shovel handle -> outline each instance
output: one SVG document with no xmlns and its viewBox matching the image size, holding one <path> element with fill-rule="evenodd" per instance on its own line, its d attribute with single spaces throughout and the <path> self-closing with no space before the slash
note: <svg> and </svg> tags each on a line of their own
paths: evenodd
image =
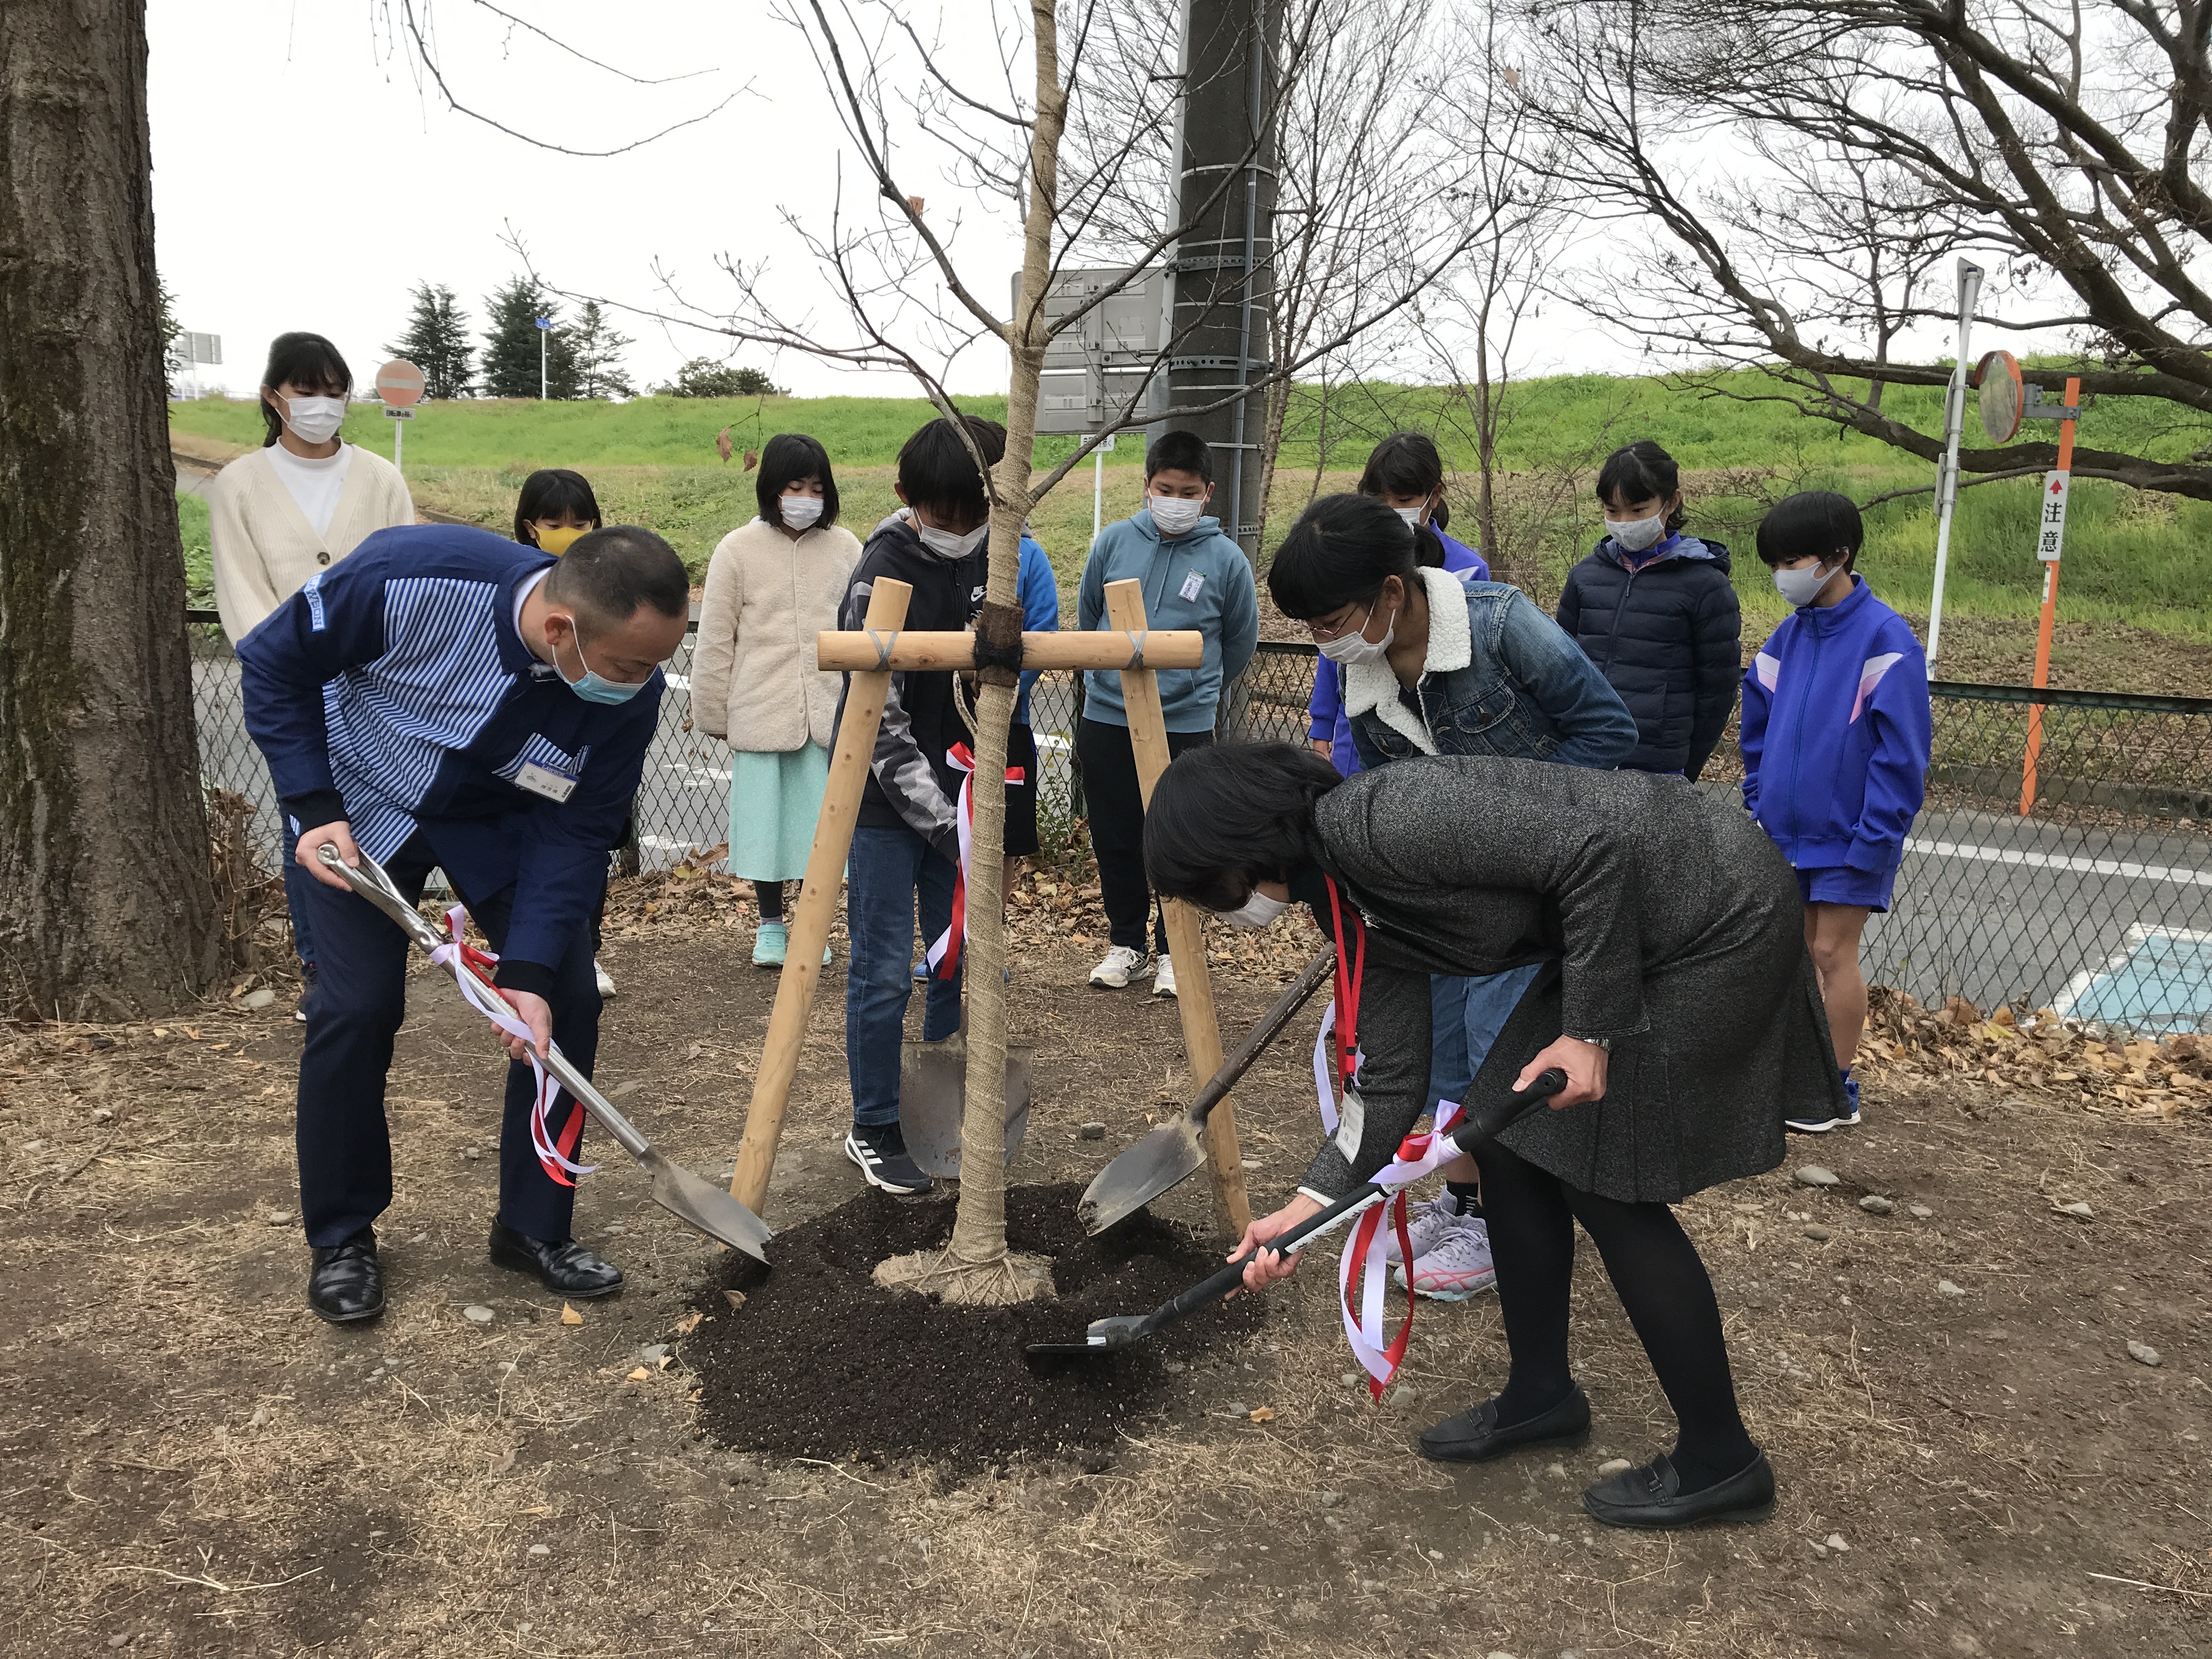
<svg viewBox="0 0 2212 1659">
<path fill-rule="evenodd" d="M 1240 1287 L 1245 1268 L 1263 1251 L 1294 1253 L 1366 1208 L 1388 1199 L 1391 1189 L 1370 1182 L 1348 1193 L 1311 1218 L 1262 1244 L 1257 1250 L 1235 1259 L 1207 1279 L 1180 1294 L 1146 1319 L 1147 1333 L 1224 1297 Z M 1565 1073 L 1555 1066 L 1540 1074 L 1527 1091 L 1515 1093 L 1483 1115 L 1472 1114 L 1449 1137 L 1462 1153 L 1477 1149 L 1519 1117 L 1538 1108 L 1568 1084 Z"/>
<path fill-rule="evenodd" d="M 1247 1035 L 1237 1050 L 1224 1060 L 1194 1100 L 1187 1114 L 1191 1122 L 1202 1124 L 1215 1106 L 1234 1088 L 1260 1054 L 1268 1047 L 1333 973 L 1335 961 L 1333 945 L 1320 950 L 1289 988 Z"/>
</svg>

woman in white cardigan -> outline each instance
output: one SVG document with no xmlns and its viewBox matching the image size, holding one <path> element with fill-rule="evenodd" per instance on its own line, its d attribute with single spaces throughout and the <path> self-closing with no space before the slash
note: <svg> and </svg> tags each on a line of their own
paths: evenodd
<svg viewBox="0 0 2212 1659">
<path fill-rule="evenodd" d="M 414 506 L 400 472 L 381 458 L 337 439 L 352 382 L 349 369 L 334 345 L 319 335 L 295 331 L 274 341 L 260 392 L 267 435 L 263 447 L 228 464 L 208 489 L 216 598 L 226 633 L 235 643 L 316 574 L 343 557 L 377 529 L 415 523 Z"/>
<path fill-rule="evenodd" d="M 818 441 L 799 434 L 777 434 L 763 448 L 757 487 L 760 516 L 722 538 L 708 567 L 692 670 L 691 703 L 696 726 L 732 746 L 728 870 L 755 884 L 762 915 L 751 959 L 763 967 L 781 966 L 787 951 L 781 884 L 803 878 L 826 781 L 842 677 L 817 668 L 816 634 L 832 627 L 862 547 L 852 533 L 836 526 L 838 498 L 829 457 Z"/>
<path fill-rule="evenodd" d="M 236 643 L 319 572 L 343 558 L 377 529 L 416 522 L 410 495 L 398 470 L 381 458 L 338 441 L 353 377 L 337 347 L 319 334 L 289 331 L 273 341 L 259 392 L 267 434 L 263 447 L 228 464 L 207 489 L 216 604 L 228 639 Z M 302 964 L 302 1007 L 315 985 L 313 940 L 304 925 L 302 906 L 291 902 L 295 943 Z M 288 901 L 309 878 L 295 863 L 291 835 L 278 833 Z"/>
</svg>

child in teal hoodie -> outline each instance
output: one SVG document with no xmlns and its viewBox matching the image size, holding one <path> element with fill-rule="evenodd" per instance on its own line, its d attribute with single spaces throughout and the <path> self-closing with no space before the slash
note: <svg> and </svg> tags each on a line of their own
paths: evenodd
<svg viewBox="0 0 2212 1659">
<path fill-rule="evenodd" d="M 1177 429 L 1147 446 L 1145 509 L 1104 529 L 1091 549 L 1079 591 L 1079 627 L 1086 631 L 1107 627 L 1104 587 L 1111 581 L 1133 578 L 1142 583 L 1146 623 L 1151 629 L 1199 631 L 1204 638 L 1204 658 L 1199 669 L 1158 672 L 1171 757 L 1212 740 L 1221 693 L 1251 662 L 1258 636 L 1256 590 L 1249 563 L 1238 545 L 1205 510 L 1213 489 L 1209 447 L 1195 434 Z M 1077 739 L 1091 838 L 1109 930 L 1109 950 L 1090 977 L 1093 987 L 1123 988 L 1150 963 L 1146 926 L 1156 911 L 1142 862 L 1143 807 L 1118 672 L 1091 672 L 1086 675 L 1084 709 Z M 1163 921 L 1154 922 L 1159 952 L 1153 979 L 1155 994 L 1174 996 L 1176 984 Z"/>
</svg>

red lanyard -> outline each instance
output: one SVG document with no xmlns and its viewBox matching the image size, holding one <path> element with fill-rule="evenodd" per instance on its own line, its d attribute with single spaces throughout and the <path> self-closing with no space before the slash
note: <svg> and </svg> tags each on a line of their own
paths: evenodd
<svg viewBox="0 0 2212 1659">
<path fill-rule="evenodd" d="M 1344 943 L 1345 910 L 1334 878 L 1325 876 L 1331 908 L 1338 966 L 1334 990 L 1335 1017 L 1334 1036 L 1340 1088 L 1350 1086 L 1358 1065 L 1357 1025 L 1365 951 L 1365 928 L 1354 906 L 1352 909 L 1352 920 L 1358 934 L 1355 952 L 1348 961 Z"/>
</svg>

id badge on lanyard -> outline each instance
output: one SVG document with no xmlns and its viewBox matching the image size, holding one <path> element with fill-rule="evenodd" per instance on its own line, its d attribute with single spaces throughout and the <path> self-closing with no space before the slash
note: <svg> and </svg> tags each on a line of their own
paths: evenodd
<svg viewBox="0 0 2212 1659">
<path fill-rule="evenodd" d="M 527 761 L 520 768 L 514 780 L 518 787 L 557 803 L 566 802 L 577 787 L 579 774 Z"/>
</svg>

